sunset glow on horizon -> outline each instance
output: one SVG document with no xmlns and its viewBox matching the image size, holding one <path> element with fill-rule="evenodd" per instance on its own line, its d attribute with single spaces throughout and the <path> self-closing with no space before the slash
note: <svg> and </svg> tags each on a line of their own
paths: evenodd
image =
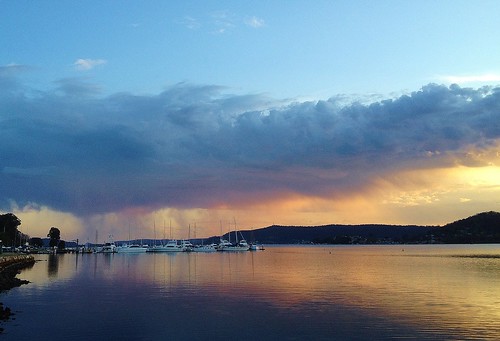
<svg viewBox="0 0 500 341">
<path fill-rule="evenodd" d="M 377 224 L 441 225 L 485 211 L 500 211 L 500 69 L 498 65 L 500 46 L 491 32 L 497 32 L 499 3 L 486 1 L 484 6 L 454 2 L 402 3 L 389 1 L 392 6 L 343 2 L 309 4 L 304 2 L 247 5 L 217 2 L 172 4 L 156 1 L 138 6 L 132 2 L 116 4 L 91 1 L 84 5 L 19 2 L 6 3 L 0 16 L 7 28 L 0 37 L 0 119 L 0 213 L 12 212 L 22 220 L 21 232 L 44 238 L 51 226 L 59 227 L 64 240 L 94 241 L 97 233 L 101 243 L 110 235 L 115 239 L 210 237 L 236 229 L 254 229 L 272 225 Z M 481 51 L 471 58 L 470 50 Z"/>
</svg>

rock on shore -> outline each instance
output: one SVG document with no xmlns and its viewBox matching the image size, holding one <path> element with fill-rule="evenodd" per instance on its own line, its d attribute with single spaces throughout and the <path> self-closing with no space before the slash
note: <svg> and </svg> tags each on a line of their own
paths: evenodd
<svg viewBox="0 0 500 341">
<path fill-rule="evenodd" d="M 33 256 L 27 255 L 6 255 L 1 257 L 0 258 L 0 292 L 5 291 L 18 286 L 29 283 L 29 281 L 23 280 L 16 278 L 16 276 L 21 269 L 33 266 L 35 262 Z M 10 319 L 13 314 L 9 307 L 4 307 L 2 303 L 0 303 L 0 321 L 6 321 Z M 4 331 L 4 327 L 0 327 L 0 334 Z"/>
<path fill-rule="evenodd" d="M 19 272 L 19 270 L 28 267 L 32 266 L 35 262 L 33 256 L 27 255 L 8 255 L 0 257 L 0 292 L 6 290 L 25 284 L 30 282 L 16 278 L 16 276 Z"/>
</svg>

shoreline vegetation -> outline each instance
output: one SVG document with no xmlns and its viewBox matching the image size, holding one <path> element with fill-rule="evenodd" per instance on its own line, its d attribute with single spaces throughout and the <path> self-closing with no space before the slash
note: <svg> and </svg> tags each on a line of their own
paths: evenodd
<svg viewBox="0 0 500 341">
<path fill-rule="evenodd" d="M 33 266 L 35 262 L 34 256 L 29 255 L 5 254 L 0 257 L 0 293 L 1 293 L 15 287 L 30 283 L 29 281 L 20 279 L 16 277 L 20 270 Z M 3 303 L 0 302 L 0 321 L 4 322 L 12 318 L 13 314 L 10 307 L 4 307 Z M 4 327 L 0 327 L 0 334 L 4 331 Z"/>
<path fill-rule="evenodd" d="M 293 226 L 273 225 L 268 227 L 239 230 L 240 235 L 251 244 L 268 245 L 299 244 L 334 245 L 345 244 L 352 245 L 395 244 L 493 244 L 500 243 L 500 213 L 493 211 L 478 213 L 478 214 L 440 226 L 371 224 L 351 225 L 334 224 L 315 226 Z M 47 238 L 32 237 L 26 236 L 26 244 L 12 247 L 3 246 L 3 250 L 26 254 L 47 253 L 56 253 L 90 252 L 106 243 L 88 243 L 81 245 L 76 241 L 65 241 L 61 239 L 59 229 L 52 227 Z M 206 238 L 188 238 L 189 242 L 195 245 L 201 245 L 218 244 L 222 238 L 231 241 L 231 237 L 236 231 L 231 231 L 221 236 L 213 236 Z M 152 239 L 143 238 L 132 241 L 112 241 L 117 245 L 135 243 L 148 246 L 166 243 L 166 239 Z M 15 224 L 21 224 L 16 216 Z M 24 239 L 16 238 L 17 242 Z"/>
<path fill-rule="evenodd" d="M 500 243 L 500 212 L 489 211 L 480 213 L 442 226 L 396 225 L 373 224 L 353 225 L 346 225 L 334 224 L 319 226 L 284 226 L 276 225 L 259 229 L 241 231 L 249 241 L 257 240 L 263 244 L 349 244 L 353 245 L 360 244 L 473 244 Z M 208 242 L 213 242 L 209 237 Z"/>
</svg>

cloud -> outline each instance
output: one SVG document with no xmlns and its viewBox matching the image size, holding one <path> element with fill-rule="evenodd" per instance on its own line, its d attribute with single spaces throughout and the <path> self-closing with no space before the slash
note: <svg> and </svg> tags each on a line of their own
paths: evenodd
<svg viewBox="0 0 500 341">
<path fill-rule="evenodd" d="M 3 77 L 15 76 L 23 72 L 27 71 L 31 69 L 29 66 L 15 63 L 10 63 L 10 64 L 2 66 L 0 66 L 0 77 L 5 78 Z"/>
<path fill-rule="evenodd" d="M 233 95 L 224 87 L 177 84 L 158 94 L 149 96 L 121 93 L 99 98 L 95 92 L 67 86 L 78 82 L 64 80 L 56 91 L 39 92 L 38 96 L 3 95 L 0 99 L 0 132 L 3 141 L 0 147 L 0 206 L 5 207 L 14 201 L 23 207 L 28 201 L 80 216 L 102 214 L 135 208 L 159 209 L 169 207 L 181 209 L 238 206 L 270 200 L 291 194 L 322 198 L 338 198 L 357 191 L 387 174 L 410 169 L 428 169 L 462 165 L 472 167 L 492 163 L 489 150 L 497 148 L 500 137 L 500 88 L 474 89 L 430 84 L 411 94 L 367 104 L 356 103 L 342 104 L 334 96 L 329 100 L 286 103 L 261 95 Z"/>
<path fill-rule="evenodd" d="M 182 24 L 189 29 L 194 30 L 199 29 L 202 25 L 199 20 L 193 17 L 189 16 L 185 16 L 181 21 Z"/>
<path fill-rule="evenodd" d="M 215 11 L 210 14 L 210 19 L 213 26 L 212 33 L 222 34 L 235 27 L 238 21 L 236 15 L 228 11 L 222 10 L 220 11 Z"/>
<path fill-rule="evenodd" d="M 437 79 L 443 82 L 454 84 L 459 84 L 482 83 L 493 83 L 500 82 L 500 74 L 488 73 L 489 74 L 469 75 L 450 75 L 438 76 Z"/>
<path fill-rule="evenodd" d="M 244 23 L 251 27 L 256 28 L 260 28 L 265 26 L 265 21 L 262 19 L 254 16 L 249 18 L 247 18 Z"/>
<path fill-rule="evenodd" d="M 0 66 L 0 97 L 5 96 L 10 96 L 21 93 L 27 89 L 20 83 L 18 78 L 24 73 L 33 70 L 31 66 L 13 63 L 6 65 Z"/>
<path fill-rule="evenodd" d="M 244 24 L 253 28 L 261 28 L 265 26 L 265 21 L 262 19 L 255 16 L 244 18 L 236 14 L 226 10 L 220 10 L 211 12 L 200 18 L 196 18 L 192 16 L 186 16 L 177 21 L 190 30 L 199 30 L 202 26 L 206 28 L 208 32 L 216 34 L 223 34 L 233 30 L 242 24 Z"/>
<path fill-rule="evenodd" d="M 82 71 L 87 71 L 92 69 L 96 67 L 97 66 L 102 65 L 107 63 L 107 61 L 103 59 L 77 59 L 73 64 L 77 70 Z"/>
<path fill-rule="evenodd" d="M 80 78 L 64 78 L 54 82 L 58 85 L 57 89 L 66 95 L 71 96 L 81 96 L 96 95 L 100 93 L 102 89 L 98 85 L 87 82 Z"/>
</svg>

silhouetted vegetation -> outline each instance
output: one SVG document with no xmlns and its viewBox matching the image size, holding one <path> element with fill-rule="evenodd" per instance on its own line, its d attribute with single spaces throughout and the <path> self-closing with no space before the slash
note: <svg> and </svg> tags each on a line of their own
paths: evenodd
<svg viewBox="0 0 500 341">
<path fill-rule="evenodd" d="M 485 212 L 447 224 L 438 230 L 434 232 L 434 238 L 436 242 L 443 243 L 465 244 L 466 243 L 500 243 L 500 213 L 491 211 L 489 212 Z"/>
<path fill-rule="evenodd" d="M 401 243 L 424 242 L 429 239 L 428 232 L 438 228 L 437 226 L 395 225 L 384 225 L 367 224 L 363 225 L 335 225 L 313 226 L 309 227 L 301 226 L 283 226 L 275 225 L 265 228 L 241 232 L 251 241 L 256 240 L 262 243 L 275 244 L 308 244 L 312 243 L 319 244 L 364 244 L 387 243 Z"/>
<path fill-rule="evenodd" d="M 59 246 L 60 235 L 60 231 L 59 229 L 55 227 L 51 227 L 47 236 L 48 237 L 50 238 L 49 246 L 51 247 L 55 247 Z"/>
<path fill-rule="evenodd" d="M 35 247 L 43 247 L 44 245 L 44 243 L 42 239 L 38 237 L 34 237 L 30 239 L 29 244 Z"/>
<path fill-rule="evenodd" d="M 259 229 L 241 231 L 250 242 L 255 241 L 266 244 L 385 244 L 400 243 L 404 244 L 427 243 L 500 243 L 500 212 L 486 212 L 442 226 L 394 225 L 367 224 L 361 225 L 329 225 L 304 227 L 306 226 L 283 226 L 275 225 Z M 219 237 L 211 237 L 208 242 L 217 242 Z"/>
<path fill-rule="evenodd" d="M 18 231 L 18 228 L 21 224 L 21 220 L 17 216 L 12 213 L 8 213 L 0 215 L 0 240 L 2 240 L 3 245 L 9 246 L 14 245 L 17 241 L 21 241 L 24 235 Z"/>
</svg>

